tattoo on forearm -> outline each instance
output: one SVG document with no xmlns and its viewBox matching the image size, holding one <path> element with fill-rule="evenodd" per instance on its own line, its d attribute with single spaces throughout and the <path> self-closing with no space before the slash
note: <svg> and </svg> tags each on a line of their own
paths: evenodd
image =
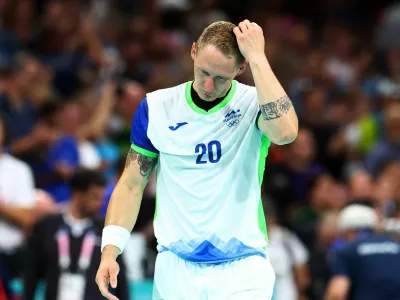
<svg viewBox="0 0 400 300">
<path fill-rule="evenodd" d="M 150 177 L 151 174 L 157 162 L 157 158 L 151 158 L 143 155 L 130 148 L 129 153 L 128 151 L 125 167 L 126 169 L 130 164 L 130 163 L 136 160 L 137 160 L 140 167 L 140 174 L 144 177 Z"/>
<path fill-rule="evenodd" d="M 266 120 L 270 120 L 277 119 L 286 114 L 287 114 L 292 106 L 292 102 L 291 101 L 287 95 L 286 95 L 273 102 L 267 103 L 260 106 L 261 114 L 263 115 L 263 119 Z"/>
</svg>

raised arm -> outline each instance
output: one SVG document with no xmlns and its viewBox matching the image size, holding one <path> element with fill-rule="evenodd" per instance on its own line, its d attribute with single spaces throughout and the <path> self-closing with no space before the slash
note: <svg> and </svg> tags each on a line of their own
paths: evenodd
<svg viewBox="0 0 400 300">
<path fill-rule="evenodd" d="M 261 115 L 258 124 L 259 129 L 274 143 L 280 145 L 291 143 L 296 138 L 298 130 L 298 119 L 291 101 L 273 72 L 265 55 L 264 47 L 265 43 L 263 33 L 261 27 L 255 23 L 250 23 L 247 19 L 239 24 L 234 30 L 238 43 L 241 52 L 246 59 L 250 66 L 257 91 L 259 102 Z"/>
</svg>

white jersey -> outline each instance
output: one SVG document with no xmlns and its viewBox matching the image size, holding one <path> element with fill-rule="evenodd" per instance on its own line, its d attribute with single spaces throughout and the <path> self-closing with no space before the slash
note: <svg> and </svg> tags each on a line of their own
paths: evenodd
<svg viewBox="0 0 400 300">
<path fill-rule="evenodd" d="M 194 262 L 213 263 L 232 260 L 251 255 L 264 255 L 268 239 L 260 192 L 260 188 L 270 141 L 259 130 L 257 124 L 260 114 L 256 88 L 233 81 L 230 91 L 222 102 L 207 112 L 196 106 L 191 97 L 191 81 L 174 87 L 149 93 L 141 103 L 133 118 L 131 140 L 133 149 L 141 154 L 153 157 L 158 157 L 156 209 L 154 220 L 154 228 L 159 251 L 171 251 L 183 259 Z"/>
</svg>

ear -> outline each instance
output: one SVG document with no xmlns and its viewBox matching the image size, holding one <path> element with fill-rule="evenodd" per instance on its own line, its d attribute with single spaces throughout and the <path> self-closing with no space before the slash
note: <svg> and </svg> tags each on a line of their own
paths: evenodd
<svg viewBox="0 0 400 300">
<path fill-rule="evenodd" d="M 191 56 L 193 60 L 195 60 L 196 54 L 196 45 L 195 41 L 192 45 L 191 50 Z"/>
<path fill-rule="evenodd" d="M 248 64 L 248 62 L 246 59 L 244 62 L 240 67 L 236 74 L 236 76 L 238 76 L 242 74 L 246 69 Z"/>
</svg>

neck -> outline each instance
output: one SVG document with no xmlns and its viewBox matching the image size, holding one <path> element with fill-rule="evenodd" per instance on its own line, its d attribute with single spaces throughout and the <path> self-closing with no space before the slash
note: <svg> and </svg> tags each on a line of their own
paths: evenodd
<svg viewBox="0 0 400 300">
<path fill-rule="evenodd" d="M 70 206 L 70 212 L 73 218 L 77 219 L 78 220 L 84 219 L 85 217 L 81 212 L 77 204 L 73 199 Z"/>
</svg>

